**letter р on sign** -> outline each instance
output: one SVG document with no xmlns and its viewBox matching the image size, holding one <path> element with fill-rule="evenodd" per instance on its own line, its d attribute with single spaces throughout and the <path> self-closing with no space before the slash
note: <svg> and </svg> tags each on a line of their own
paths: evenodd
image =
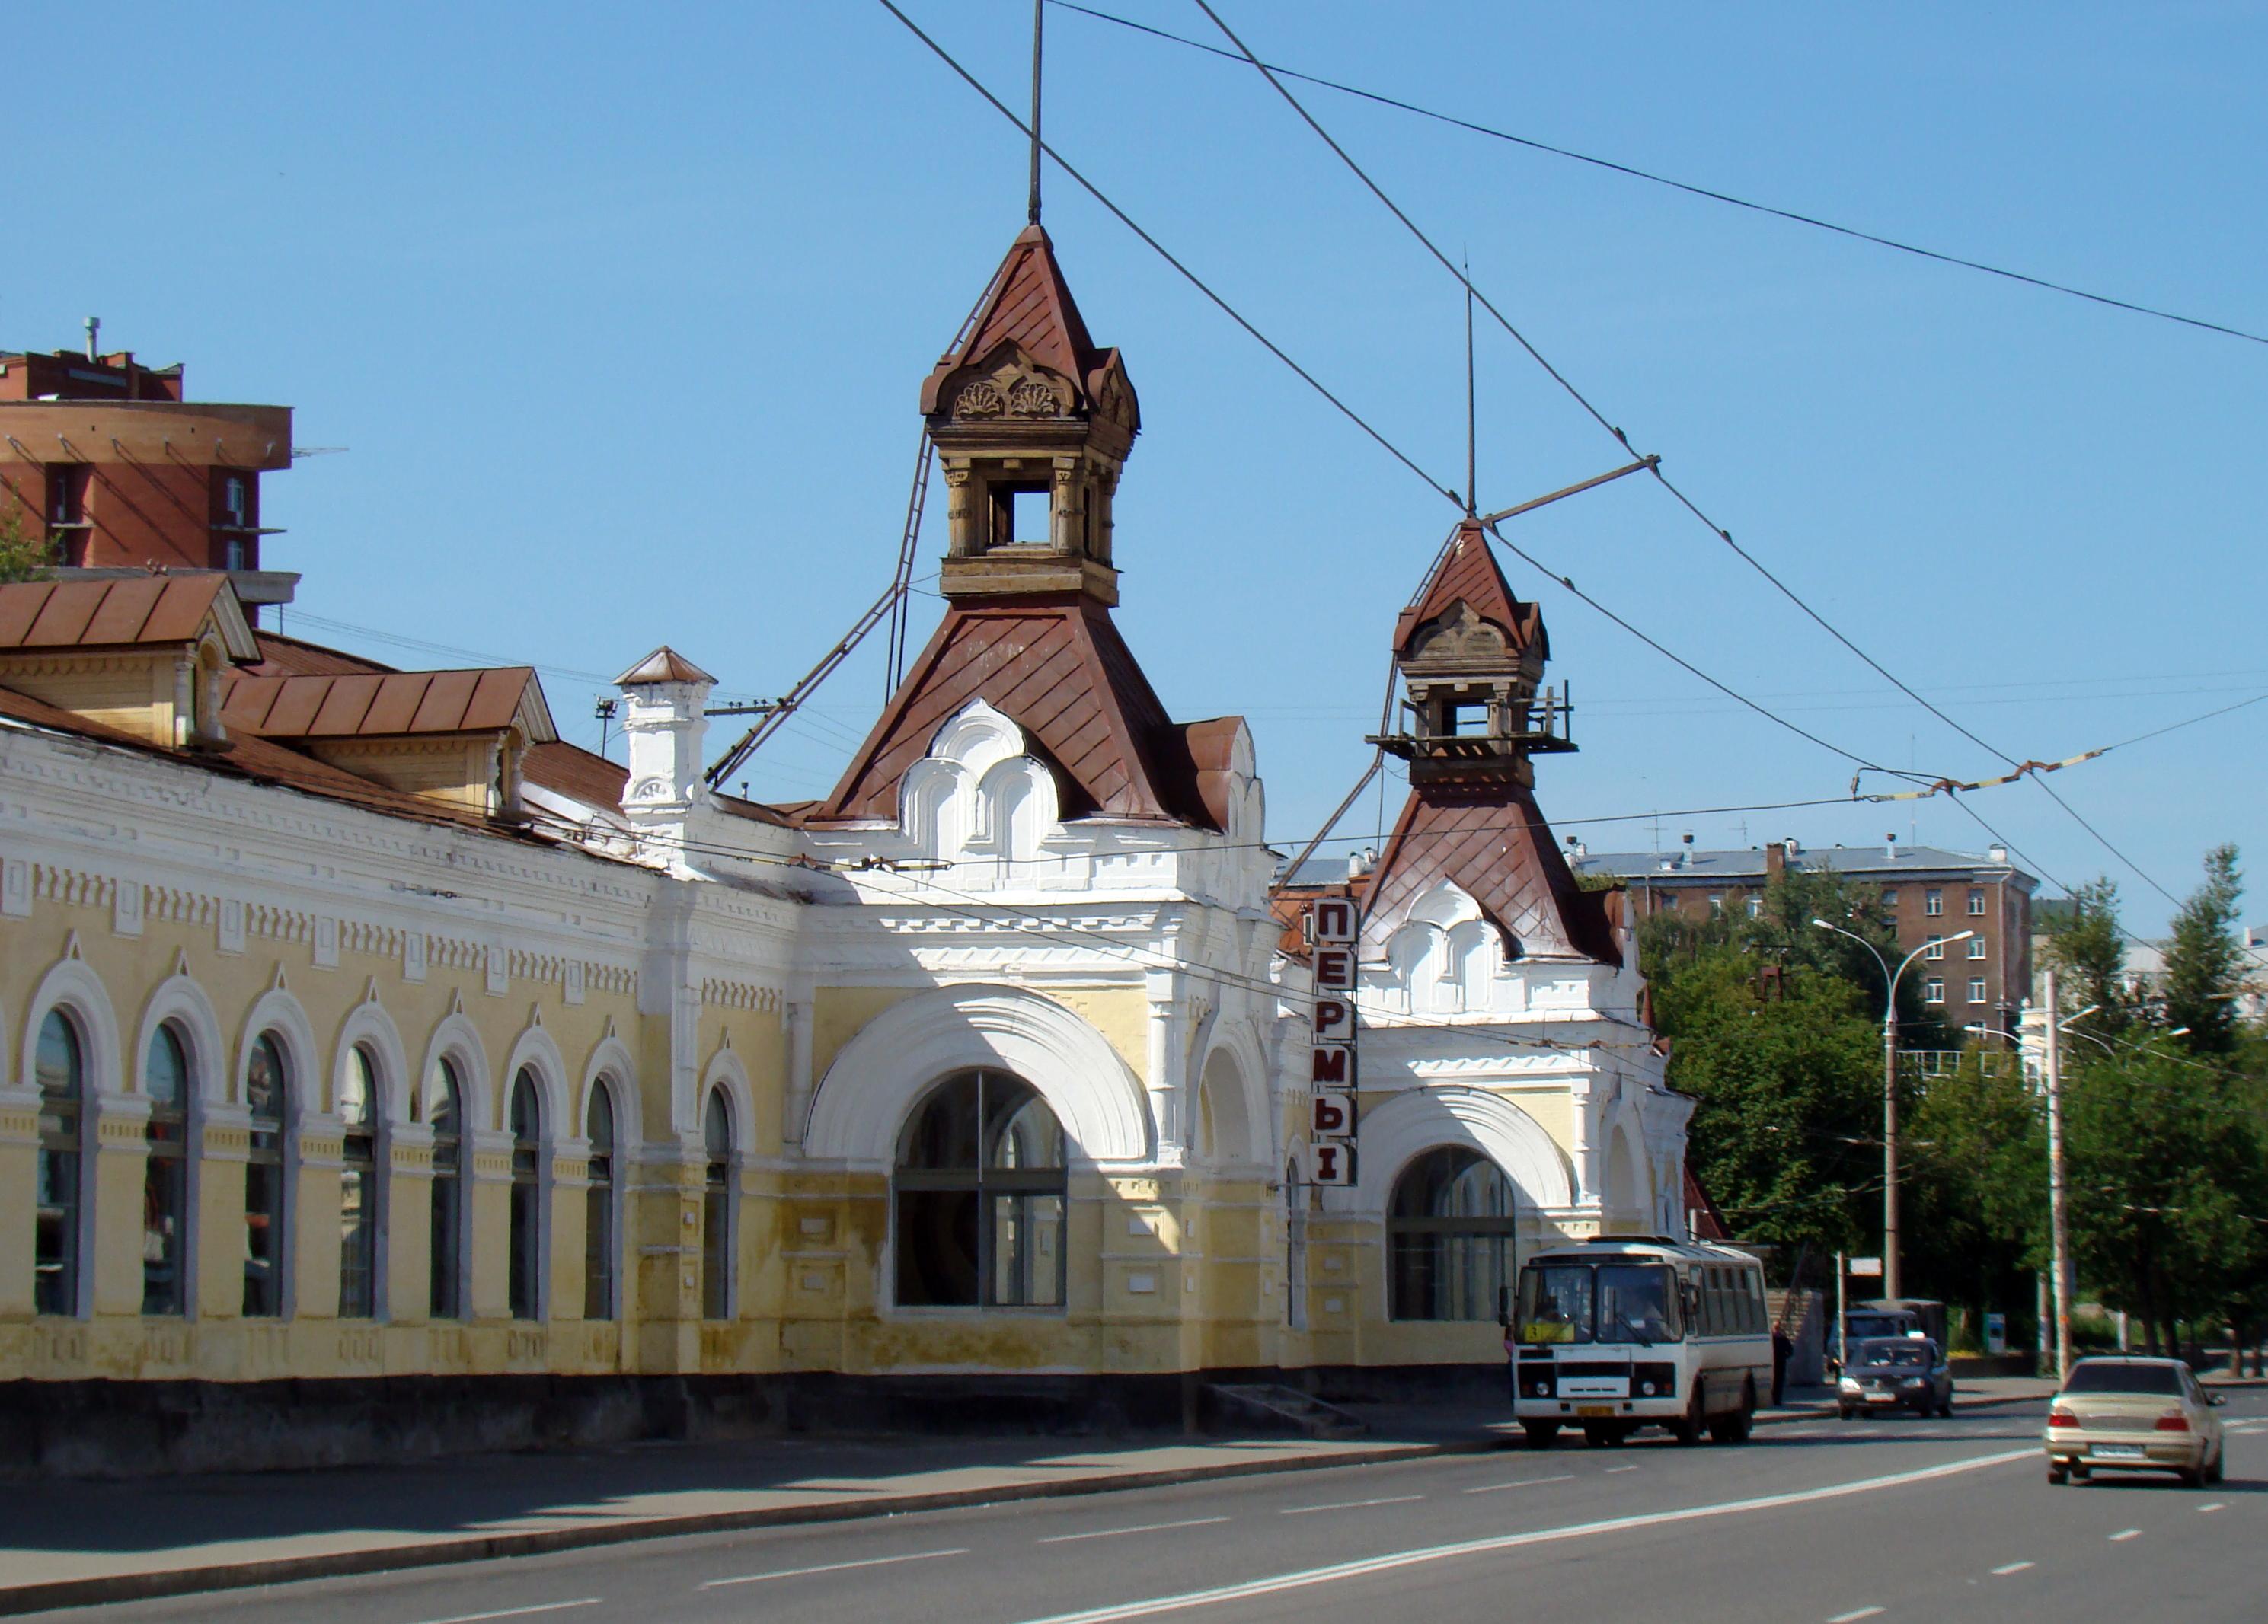
<svg viewBox="0 0 2268 1624">
<path fill-rule="evenodd" d="M 1337 1142 L 1324 1142 L 1311 1145 L 1308 1150 L 1309 1182 L 1321 1186 L 1348 1186 L 1354 1182 L 1353 1172 L 1354 1152 L 1351 1145 Z"/>
</svg>

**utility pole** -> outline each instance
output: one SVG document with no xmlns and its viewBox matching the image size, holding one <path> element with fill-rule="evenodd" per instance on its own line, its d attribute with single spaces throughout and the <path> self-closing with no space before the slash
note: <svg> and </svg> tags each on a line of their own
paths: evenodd
<svg viewBox="0 0 2268 1624">
<path fill-rule="evenodd" d="M 2051 1239 L 2051 1284 L 2055 1326 L 2056 1366 L 2058 1382 L 2067 1378 L 2070 1367 L 2071 1278 L 2069 1270 L 2066 1172 L 2063 1133 L 2060 1056 L 2062 1029 L 2055 969 L 2049 967 L 2043 972 L 2043 995 L 2048 1016 L 2044 1062 L 2044 1081 L 2047 1102 Z"/>
<path fill-rule="evenodd" d="M 1897 1025 L 1895 982 L 1891 983 L 1883 1025 L 1884 1214 L 1883 1290 L 1886 1298 L 1895 1301 L 1903 1297 L 1900 1236 L 1900 1179 L 1896 1099 L 1897 1079 Z"/>
</svg>

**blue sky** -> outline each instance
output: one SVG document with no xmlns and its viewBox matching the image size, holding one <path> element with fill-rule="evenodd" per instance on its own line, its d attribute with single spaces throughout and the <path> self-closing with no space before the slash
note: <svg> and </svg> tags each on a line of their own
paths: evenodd
<svg viewBox="0 0 2268 1624">
<path fill-rule="evenodd" d="M 875 4 L 791 6 L 25 6 L 11 12 L 18 57 L 103 91 L 14 126 L 18 175 L 34 178 L 0 305 L 0 344 L 68 346 L 97 312 L 106 342 L 188 366 L 195 396 L 293 403 L 303 446 L 347 446 L 267 482 L 271 562 L 306 572 L 292 628 L 409 665 L 455 660 L 339 625 L 541 665 L 563 727 L 587 743 L 601 680 L 666 639 L 749 696 L 788 687 L 887 579 L 917 435 L 916 388 L 1023 220 L 1019 139 Z M 1303 88 L 1307 103 L 1546 353 L 1748 547 L 1878 659 L 2017 757 L 2057 758 L 2268 690 L 2258 439 L 2268 415 L 2268 348 L 2016 288 Z M 1233 0 L 1222 12 L 1264 56 L 1538 138 L 2142 302 L 2268 332 L 2268 100 L 2257 93 L 2268 14 L 2260 4 L 1587 8 Z M 1117 507 L 1126 634 L 1176 715 L 1250 717 L 1280 842 L 1303 840 L 1365 763 L 1391 621 L 1454 515 L 1053 173 L 1046 217 L 1092 329 L 1125 351 L 1145 418 Z M 1456 288 L 1251 71 L 1057 10 L 1050 17 L 1049 138 L 1169 247 L 1446 484 L 1462 481 L 1462 313 Z M 1868 760 L 1971 777 L 1998 767 L 1813 628 L 1649 481 L 1635 479 L 1518 522 L 1521 545 L 1700 667 Z M 1656 825 L 1574 820 L 1845 793 L 1848 763 L 1734 707 L 1516 562 L 1514 587 L 1542 599 L 1584 751 L 1541 765 L 1543 805 L 1597 849 L 1647 849 Z M 2185 893 L 2210 843 L 2268 855 L 2264 703 L 2058 775 L 2066 797 L 2153 877 Z M 1498 332 L 1480 337 L 1481 500 L 1498 507 L 1607 469 L 1621 451 Z M 1957 809 L 1938 802 L 1661 819 L 1663 845 L 1904 839 L 1980 849 L 1990 838 Z M 862 654 L 747 774 L 755 794 L 792 799 L 824 790 L 880 701 L 880 660 Z M 2036 789 L 2017 785 L 1974 804 L 2048 875 L 2119 878 L 2135 928 L 2161 925 L 2167 906 Z M 902 0 L 909 11 L 1012 100 L 1027 70 L 1020 0 Z M 1122 0 L 1110 9 L 1193 36 L 1211 27 L 1193 4 Z"/>
</svg>

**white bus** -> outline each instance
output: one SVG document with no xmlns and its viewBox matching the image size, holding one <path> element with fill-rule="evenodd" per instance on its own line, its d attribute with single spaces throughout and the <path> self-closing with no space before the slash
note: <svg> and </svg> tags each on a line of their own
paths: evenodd
<svg viewBox="0 0 2268 1624">
<path fill-rule="evenodd" d="M 1603 1237 L 1536 1253 L 1520 1269 L 1516 1306 L 1509 1316 L 1514 1413 L 1532 1446 L 1550 1446 L 1563 1426 L 1579 1426 L 1592 1446 L 1615 1446 L 1642 1425 L 1660 1425 L 1683 1444 L 1697 1443 L 1704 1433 L 1721 1443 L 1746 1441 L 1761 1395 L 1771 1391 L 1772 1348 L 1761 1266 L 1754 1256 L 1727 1247 L 1651 1237 Z"/>
</svg>

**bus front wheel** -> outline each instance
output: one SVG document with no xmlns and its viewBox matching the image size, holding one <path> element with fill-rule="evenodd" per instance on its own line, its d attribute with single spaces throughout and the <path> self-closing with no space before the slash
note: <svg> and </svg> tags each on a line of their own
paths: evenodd
<svg viewBox="0 0 2268 1624">
<path fill-rule="evenodd" d="M 1528 1421 L 1521 1422 L 1528 1447 L 1540 1449 L 1550 1448 L 1554 1444 L 1560 1429 L 1560 1422 L 1548 1421 Z"/>
<path fill-rule="evenodd" d="M 1685 1415 L 1669 1424 L 1668 1429 L 1673 1437 L 1680 1445 L 1691 1446 L 1700 1443 L 1706 1426 L 1706 1416 L 1702 1394 L 1697 1386 Z"/>
</svg>

